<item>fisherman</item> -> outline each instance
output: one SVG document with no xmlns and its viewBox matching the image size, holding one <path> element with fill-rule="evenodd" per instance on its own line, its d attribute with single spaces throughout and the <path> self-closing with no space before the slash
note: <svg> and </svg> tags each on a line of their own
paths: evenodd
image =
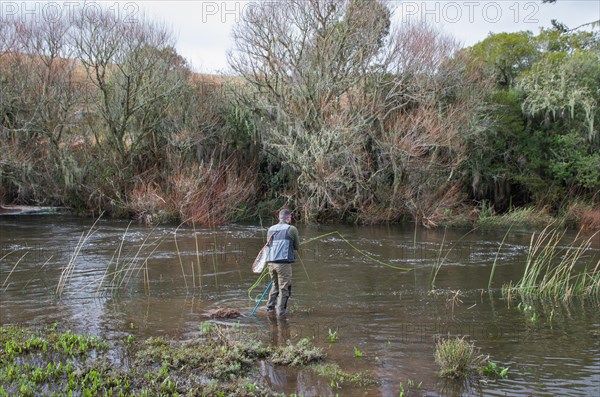
<svg viewBox="0 0 600 397">
<path fill-rule="evenodd" d="M 287 209 L 283 209 L 279 211 L 279 223 L 270 227 L 267 234 L 267 239 L 269 247 L 267 260 L 270 277 L 273 283 L 270 292 L 266 310 L 268 314 L 274 312 L 280 317 L 286 314 L 288 300 L 291 295 L 292 281 L 292 265 L 295 261 L 295 255 L 294 250 L 298 250 L 300 245 L 299 234 L 297 228 L 291 225 L 291 211 Z"/>
</svg>

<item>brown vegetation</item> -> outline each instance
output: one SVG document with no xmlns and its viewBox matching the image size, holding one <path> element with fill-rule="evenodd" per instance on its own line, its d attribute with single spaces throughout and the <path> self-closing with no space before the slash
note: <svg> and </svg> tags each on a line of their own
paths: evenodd
<svg viewBox="0 0 600 397">
<path fill-rule="evenodd" d="M 239 311 L 234 309 L 228 309 L 221 308 L 212 310 L 206 313 L 206 316 L 212 318 L 228 319 L 241 317 L 242 315 L 243 314 Z"/>
<path fill-rule="evenodd" d="M 96 9 L 97 15 L 75 15 L 43 25 L 33 20 L 3 19 L 0 15 L 0 203 L 71 206 L 81 212 L 131 216 L 148 223 L 175 218 L 205 225 L 221 224 L 249 214 L 266 214 L 284 205 L 297 209 L 304 222 L 338 220 L 369 223 L 394 222 L 409 219 L 431 228 L 472 211 L 474 203 L 492 202 L 501 213 L 512 207 L 511 185 L 528 184 L 538 204 L 544 202 L 546 172 L 522 174 L 520 169 L 542 164 L 540 154 L 519 155 L 518 148 L 495 150 L 514 138 L 497 141 L 494 134 L 514 131 L 522 123 L 516 115 L 492 114 L 512 107 L 492 105 L 489 93 L 496 83 L 485 62 L 460 49 L 455 40 L 425 23 L 393 25 L 388 2 L 353 0 L 290 0 L 284 4 L 266 3 L 248 8 L 234 30 L 235 47 L 228 58 L 236 76 L 196 75 L 175 49 L 174 35 L 163 25 L 143 19 L 132 25 L 107 10 Z M 560 196 L 560 182 L 574 175 L 589 192 L 594 186 L 595 157 L 583 154 L 573 164 L 554 163 L 554 193 L 546 198 L 553 203 Z M 585 228 L 597 227 L 597 210 L 569 209 L 570 217 Z M 561 136 L 558 148 L 582 146 Z M 516 167 L 512 179 L 505 174 L 507 167 Z M 527 194 L 521 194 L 519 205 L 527 204 Z M 534 136 L 525 130 L 520 138 Z"/>
<path fill-rule="evenodd" d="M 427 24 L 408 25 L 392 30 L 389 9 L 381 2 L 344 1 L 325 11 L 323 2 L 292 1 L 290 8 L 270 7 L 255 7 L 234 30 L 237 51 L 231 56 L 231 64 L 251 88 L 251 95 L 241 98 L 243 103 L 258 113 L 261 144 L 280 161 L 279 176 L 295 182 L 281 193 L 299 207 L 305 220 L 340 219 L 354 218 L 363 222 L 385 222 L 396 221 L 407 215 L 426 226 L 434 226 L 443 219 L 445 210 L 457 208 L 464 199 L 460 185 L 460 169 L 467 156 L 464 143 L 471 123 L 482 116 L 481 93 L 486 83 L 476 72 L 469 72 L 460 58 L 451 60 L 459 45 Z"/>
<path fill-rule="evenodd" d="M 132 26 L 104 9 L 93 18 L 83 15 L 74 17 L 75 21 L 59 20 L 43 26 L 33 20 L 0 19 L 0 79 L 3 83 L 0 105 L 0 168 L 0 199 L 5 203 L 64 205 L 86 212 L 106 212 L 117 216 L 130 215 L 146 222 L 180 218 L 202 224 L 217 224 L 231 220 L 239 206 L 255 192 L 256 181 L 251 152 L 233 158 L 231 145 L 243 146 L 229 129 L 226 120 L 230 105 L 225 100 L 224 77 L 192 74 L 183 58 L 175 53 L 173 35 L 162 26 L 144 20 Z"/>
<path fill-rule="evenodd" d="M 565 215 L 567 222 L 573 224 L 583 231 L 590 231 L 592 232 L 600 230 L 600 208 L 578 202 L 575 202 L 569 206 Z"/>
</svg>

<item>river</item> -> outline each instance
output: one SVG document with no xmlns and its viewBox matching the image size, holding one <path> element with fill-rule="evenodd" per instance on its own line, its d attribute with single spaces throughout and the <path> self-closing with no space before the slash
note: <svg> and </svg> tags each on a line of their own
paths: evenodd
<svg viewBox="0 0 600 397">
<path fill-rule="evenodd" d="M 239 327 L 272 344 L 309 337 L 347 372 L 366 371 L 381 381 L 365 389 L 334 385 L 308 371 L 283 369 L 261 364 L 261 376 L 275 391 L 310 396 L 399 396 L 401 384 L 406 388 L 412 383 L 413 395 L 448 396 L 555 396 L 600 396 L 600 303 L 580 300 L 565 304 L 539 300 L 522 303 L 518 298 L 510 302 L 502 296 L 501 285 L 521 278 L 532 232 L 512 230 L 503 241 L 506 232 L 459 229 L 415 230 L 413 226 L 297 226 L 303 241 L 335 231 L 339 232 L 303 245 L 300 252 L 301 261 L 294 264 L 293 286 L 289 317 L 278 320 L 264 314 L 264 304 L 253 317 L 219 321 Z M 38 325 L 57 323 L 113 341 L 131 333 L 139 337 L 166 335 L 183 338 L 197 334 L 208 310 L 227 307 L 249 314 L 255 303 L 248 298 L 248 289 L 258 277 L 250 271 L 251 263 L 264 242 L 266 229 L 258 225 L 234 225 L 212 228 L 170 225 L 146 226 L 119 220 L 95 220 L 62 215 L 0 216 L 0 324 Z M 437 336 L 465 335 L 495 362 L 510 367 L 508 379 L 468 385 L 440 378 L 433 354 Z M 590 264 L 600 259 L 600 242 L 595 240 L 588 254 Z M 488 290 L 488 279 L 497 254 L 496 267 L 492 288 Z M 336 343 L 328 343 L 329 331 L 338 333 Z M 432 271 L 441 263 L 432 292 Z M 261 294 L 266 286 L 264 282 L 252 294 Z M 567 243 L 576 235 L 567 232 Z M 398 270 L 382 263 L 411 270 Z"/>
</svg>

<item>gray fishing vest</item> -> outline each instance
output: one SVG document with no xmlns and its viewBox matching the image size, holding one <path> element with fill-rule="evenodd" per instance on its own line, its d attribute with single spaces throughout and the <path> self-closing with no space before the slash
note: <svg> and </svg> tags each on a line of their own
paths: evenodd
<svg viewBox="0 0 600 397">
<path fill-rule="evenodd" d="M 273 234 L 270 241 L 267 259 L 267 262 L 280 263 L 293 263 L 295 260 L 293 241 L 287 233 L 290 226 L 289 224 L 277 224 L 269 228 L 269 234 Z"/>
</svg>

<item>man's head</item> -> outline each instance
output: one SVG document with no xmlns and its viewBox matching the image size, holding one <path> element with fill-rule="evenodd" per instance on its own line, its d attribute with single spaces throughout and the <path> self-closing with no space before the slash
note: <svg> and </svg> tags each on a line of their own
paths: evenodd
<svg viewBox="0 0 600 397">
<path fill-rule="evenodd" d="M 281 209 L 279 212 L 279 220 L 288 223 L 292 222 L 291 221 L 291 211 L 287 209 Z"/>
</svg>

